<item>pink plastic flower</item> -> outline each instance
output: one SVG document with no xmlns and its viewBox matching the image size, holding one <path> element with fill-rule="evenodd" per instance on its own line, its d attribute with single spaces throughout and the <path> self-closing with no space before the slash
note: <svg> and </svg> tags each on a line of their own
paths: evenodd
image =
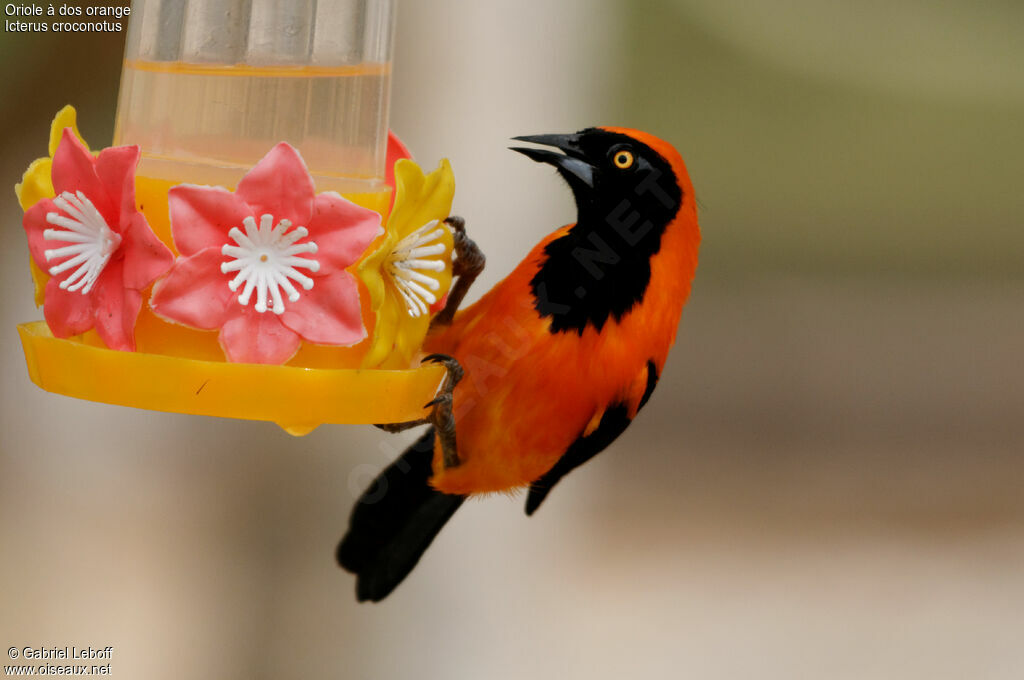
<svg viewBox="0 0 1024 680">
<path fill-rule="evenodd" d="M 40 269 L 51 276 L 45 287 L 44 316 L 54 336 L 64 338 L 80 334 L 94 327 L 105 344 L 112 349 L 130 351 L 135 349 L 134 328 L 142 303 L 142 291 L 171 266 L 173 254 L 155 235 L 135 205 L 134 174 L 140 155 L 138 146 L 107 148 L 94 157 L 69 128 L 65 128 L 53 157 L 51 176 L 55 197 L 39 199 L 24 215 L 23 224 L 27 234 L 31 256 Z"/>
<path fill-rule="evenodd" d="M 354 263 L 381 231 L 381 216 L 330 192 L 315 195 L 313 181 L 296 149 L 281 142 L 241 179 L 235 193 L 219 187 L 180 185 L 169 190 L 171 228 L 175 244 L 181 255 L 167 276 L 156 284 L 150 304 L 156 314 L 169 320 L 202 330 L 220 330 L 219 341 L 229 361 L 279 364 L 291 359 L 303 340 L 322 345 L 352 345 L 366 338 L 356 279 L 344 269 Z"/>
<path fill-rule="evenodd" d="M 392 190 L 391 199 L 391 205 L 393 206 L 396 193 L 395 191 L 396 185 L 394 167 L 397 161 L 403 159 L 407 159 L 412 160 L 412 154 L 405 144 L 393 131 L 389 130 L 386 149 L 385 172 L 386 170 L 386 182 Z"/>
</svg>

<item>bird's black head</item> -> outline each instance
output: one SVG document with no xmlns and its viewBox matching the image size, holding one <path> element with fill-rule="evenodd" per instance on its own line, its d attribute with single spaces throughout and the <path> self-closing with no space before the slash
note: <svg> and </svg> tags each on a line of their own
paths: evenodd
<svg viewBox="0 0 1024 680">
<path fill-rule="evenodd" d="M 542 263 L 531 281 L 535 307 L 542 317 L 551 317 L 550 332 L 583 332 L 589 325 L 600 331 L 609 318 L 619 320 L 643 298 L 651 277 L 651 259 L 660 251 L 663 235 L 680 213 L 691 187 L 682 159 L 672 146 L 646 133 L 619 128 L 589 128 L 574 134 L 525 136 L 515 139 L 558 149 L 512 147 L 532 159 L 555 166 L 574 192 L 578 210 L 577 222 L 567 232 L 546 244 Z"/>
<path fill-rule="evenodd" d="M 669 157 L 677 155 L 671 147 L 648 135 L 644 135 L 651 144 L 667 147 L 661 151 L 637 138 L 635 131 L 595 128 L 589 128 L 573 134 L 551 134 L 514 137 L 515 140 L 553 147 L 563 153 L 547 149 L 520 147 L 510 147 L 536 161 L 553 165 L 572 188 L 578 208 L 580 222 L 599 220 L 605 221 L 608 216 L 626 212 L 641 215 L 652 223 L 663 227 L 675 217 L 682 203 L 683 193 Z"/>
</svg>

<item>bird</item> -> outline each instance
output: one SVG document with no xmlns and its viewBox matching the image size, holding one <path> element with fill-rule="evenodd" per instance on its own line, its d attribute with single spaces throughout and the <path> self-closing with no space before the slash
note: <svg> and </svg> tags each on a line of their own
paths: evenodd
<svg viewBox="0 0 1024 680">
<path fill-rule="evenodd" d="M 380 427 L 393 431 L 426 421 L 432 426 L 370 484 L 351 512 L 349 526 L 335 553 L 341 567 L 356 575 L 356 600 L 381 602 L 406 578 L 438 533 L 469 496 L 526 491 L 525 514 L 534 514 L 560 480 L 614 442 L 650 399 L 671 349 L 697 267 L 701 238 L 692 183 L 682 157 L 671 144 L 643 131 L 616 127 L 592 127 L 573 133 L 513 137 L 517 141 L 535 145 L 509 147 L 534 161 L 553 166 L 574 194 L 578 218 L 544 237 L 508 275 L 469 307 L 457 309 L 485 259 L 457 216 L 447 219 L 454 236 L 453 273 L 458 276 L 443 310 L 434 318 L 423 346 L 424 361 L 445 364 L 446 376 L 426 420 Z"/>
</svg>

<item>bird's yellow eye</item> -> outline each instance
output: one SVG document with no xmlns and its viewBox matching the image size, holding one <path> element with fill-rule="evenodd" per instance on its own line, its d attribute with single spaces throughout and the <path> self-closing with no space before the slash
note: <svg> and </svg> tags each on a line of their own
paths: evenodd
<svg viewBox="0 0 1024 680">
<path fill-rule="evenodd" d="M 629 169 L 634 163 L 634 156 L 630 151 L 624 150 L 620 150 L 613 155 L 613 162 L 616 167 L 620 169 Z"/>
</svg>

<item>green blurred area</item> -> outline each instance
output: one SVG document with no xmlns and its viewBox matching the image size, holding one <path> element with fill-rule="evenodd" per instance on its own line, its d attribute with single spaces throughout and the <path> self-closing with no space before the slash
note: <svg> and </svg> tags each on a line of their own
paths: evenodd
<svg viewBox="0 0 1024 680">
<path fill-rule="evenodd" d="M 705 239 L 700 276 L 733 278 L 746 272 L 783 272 L 877 276 L 1020 277 L 1024 269 L 1024 194 L 1019 186 L 1024 174 L 1024 17 L 1020 3 L 923 4 L 913 1 L 829 6 L 795 0 L 784 3 L 700 3 L 683 0 L 638 0 L 627 3 L 629 22 L 624 28 L 628 63 L 617 100 L 622 120 L 674 140 L 686 159 L 698 193 Z M 943 71 L 970 59 L 965 42 L 989 44 L 991 55 L 977 58 L 976 71 L 946 78 Z M 917 57 L 908 65 L 907 43 L 917 50 L 936 49 L 936 58 Z M 971 33 L 981 26 L 995 33 L 992 42 Z M 756 11 L 777 15 L 777 21 L 757 23 Z M 987 80 L 985 88 L 971 86 L 974 78 Z M 916 8 L 922 14 L 902 16 Z"/>
<path fill-rule="evenodd" d="M 95 147 L 108 146 L 112 137 L 124 41 L 124 33 L 19 33 L 1 32 L 0 37 L 0 68 L 4 72 L 0 84 L 0 97 L 5 103 L 0 108 L 0 138 L 3 144 L 5 165 L 19 161 L 25 166 L 44 151 L 52 116 L 65 104 L 74 104 L 79 111 L 79 126 L 84 136 Z M 37 148 L 34 156 L 17 159 L 12 157 L 14 150 L 39 139 L 43 148 Z"/>
</svg>

